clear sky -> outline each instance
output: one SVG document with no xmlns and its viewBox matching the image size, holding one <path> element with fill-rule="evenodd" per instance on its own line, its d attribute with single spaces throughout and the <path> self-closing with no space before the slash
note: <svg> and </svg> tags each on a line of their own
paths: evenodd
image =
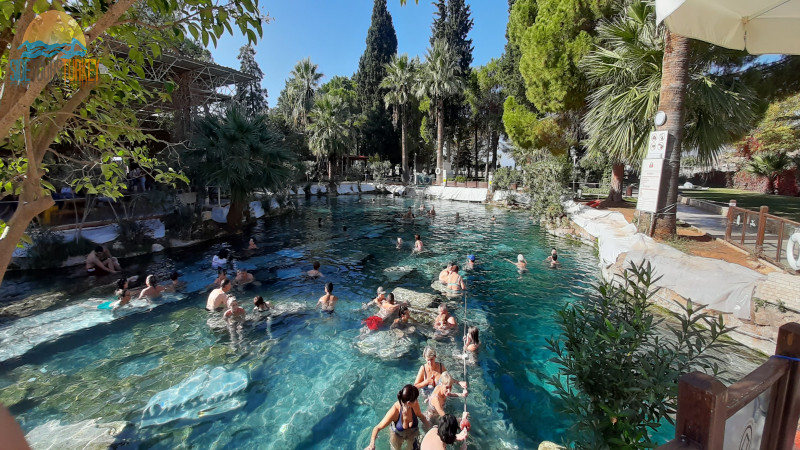
<svg viewBox="0 0 800 450">
<path fill-rule="evenodd" d="M 256 59 L 265 76 L 262 84 L 268 91 L 270 105 L 274 106 L 281 89 L 295 63 L 305 57 L 310 57 L 324 75 L 323 82 L 335 75 L 351 75 L 357 71 L 359 59 L 366 47 L 365 43 L 373 6 L 373 0 L 261 0 L 262 11 L 269 14 L 273 21 L 265 26 L 263 38 L 256 45 Z M 505 30 L 507 22 L 507 2 L 503 0 L 467 0 L 471 7 L 474 26 L 470 34 L 474 48 L 474 65 L 479 66 L 501 55 L 505 44 Z M 422 0 L 418 5 L 411 0 L 402 8 L 399 0 L 388 0 L 388 6 L 398 38 L 398 52 L 423 57 L 428 46 L 434 8 L 430 0 Z M 238 35 L 223 37 L 216 48 L 210 47 L 215 63 L 239 69 L 239 63 L 236 57 L 241 46 L 246 43 L 246 39 Z"/>
</svg>

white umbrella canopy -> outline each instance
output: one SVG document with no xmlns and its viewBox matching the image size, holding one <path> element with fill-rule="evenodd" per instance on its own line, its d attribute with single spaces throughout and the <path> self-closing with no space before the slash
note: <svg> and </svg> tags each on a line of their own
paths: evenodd
<svg viewBox="0 0 800 450">
<path fill-rule="evenodd" d="M 800 54 L 800 0 L 656 0 L 657 23 L 664 21 L 670 31 L 679 35 L 704 41 L 728 48 L 748 51 L 752 54 Z"/>
</svg>

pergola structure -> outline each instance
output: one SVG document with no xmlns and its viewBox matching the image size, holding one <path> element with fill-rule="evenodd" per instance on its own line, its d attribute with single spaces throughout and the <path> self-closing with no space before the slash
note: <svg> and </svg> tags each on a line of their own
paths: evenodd
<svg viewBox="0 0 800 450">
<path fill-rule="evenodd" d="M 238 86 L 255 81 L 255 78 L 240 71 L 210 62 L 203 61 L 164 50 L 151 64 L 144 64 L 145 79 L 139 80 L 143 87 L 155 91 L 165 91 L 167 82 L 176 83 L 176 88 L 172 95 L 172 102 L 157 101 L 143 105 L 139 111 L 142 116 L 149 117 L 167 112 L 174 114 L 175 127 L 171 137 L 174 142 L 184 141 L 190 136 L 192 127 L 192 118 L 200 107 L 209 113 L 222 108 L 234 98 Z M 127 58 L 129 48 L 120 42 L 108 41 L 109 49 L 118 57 Z"/>
</svg>

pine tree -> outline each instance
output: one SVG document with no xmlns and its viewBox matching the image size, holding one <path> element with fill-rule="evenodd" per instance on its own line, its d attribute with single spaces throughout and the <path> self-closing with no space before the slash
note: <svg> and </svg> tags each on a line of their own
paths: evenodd
<svg viewBox="0 0 800 450">
<path fill-rule="evenodd" d="M 473 26 L 470 6 L 465 4 L 465 0 L 439 0 L 434 3 L 437 9 L 432 27 L 431 46 L 438 39 L 443 39 L 456 54 L 460 71 L 459 76 L 466 80 L 470 72 L 470 66 L 473 61 L 472 50 L 473 52 L 472 40 L 467 37 Z"/>
<path fill-rule="evenodd" d="M 245 109 L 247 113 L 254 114 L 263 113 L 268 107 L 267 94 L 267 90 L 261 87 L 261 82 L 264 76 L 263 73 L 255 60 L 255 49 L 249 44 L 241 47 L 237 58 L 240 62 L 240 71 L 251 76 L 253 80 L 237 85 L 236 99 Z"/>
<path fill-rule="evenodd" d="M 383 107 L 383 97 L 387 91 L 378 87 L 386 74 L 386 66 L 397 52 L 397 39 L 390 13 L 388 12 L 386 0 L 375 0 L 370 27 L 367 34 L 365 51 L 360 58 L 358 72 L 356 76 L 359 97 L 365 110 L 375 106 Z"/>
<path fill-rule="evenodd" d="M 386 66 L 397 52 L 397 39 L 391 16 L 387 9 L 387 0 L 375 0 L 370 27 L 367 33 L 366 48 L 359 62 L 359 69 L 355 76 L 359 101 L 362 108 L 362 116 L 358 123 L 364 140 L 359 147 L 363 154 L 379 154 L 398 160 L 400 156 L 399 135 L 395 132 L 391 118 L 384 105 L 383 99 L 388 89 L 380 88 L 380 84 L 386 75 Z"/>
</svg>

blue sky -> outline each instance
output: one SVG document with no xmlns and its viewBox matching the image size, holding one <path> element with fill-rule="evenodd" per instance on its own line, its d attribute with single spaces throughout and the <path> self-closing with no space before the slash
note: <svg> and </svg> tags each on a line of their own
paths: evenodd
<svg viewBox="0 0 800 450">
<path fill-rule="evenodd" d="M 352 75 L 357 69 L 359 59 L 366 46 L 365 42 L 374 0 L 301 0 L 277 1 L 261 0 L 262 11 L 270 15 L 274 20 L 265 26 L 263 37 L 256 46 L 256 59 L 265 76 L 262 85 L 268 89 L 270 106 L 274 106 L 285 80 L 296 62 L 308 56 L 325 75 L 323 82 L 335 75 Z M 505 43 L 505 30 L 507 22 L 507 2 L 503 0 L 467 1 L 471 5 L 474 27 L 470 34 L 474 48 L 474 65 L 481 65 L 502 54 Z M 422 58 L 428 45 L 434 8 L 429 0 L 422 0 L 418 5 L 412 0 L 404 7 L 400 7 L 400 0 L 387 0 L 398 39 L 398 52 Z M 247 41 L 239 34 L 223 37 L 216 48 L 209 47 L 216 63 L 238 69 L 237 50 Z"/>
</svg>

